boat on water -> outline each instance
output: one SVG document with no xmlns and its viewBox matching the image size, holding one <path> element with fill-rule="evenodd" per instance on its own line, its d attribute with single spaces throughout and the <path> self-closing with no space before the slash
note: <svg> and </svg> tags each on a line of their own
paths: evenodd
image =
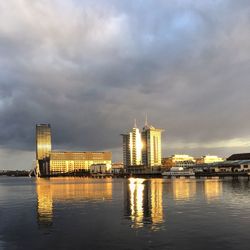
<svg viewBox="0 0 250 250">
<path fill-rule="evenodd" d="M 169 170 L 171 171 L 164 171 L 162 174 L 163 177 L 167 177 L 178 176 L 178 177 L 183 176 L 195 176 L 195 174 L 193 170 L 189 169 L 185 169 L 182 167 L 173 167 Z"/>
</svg>

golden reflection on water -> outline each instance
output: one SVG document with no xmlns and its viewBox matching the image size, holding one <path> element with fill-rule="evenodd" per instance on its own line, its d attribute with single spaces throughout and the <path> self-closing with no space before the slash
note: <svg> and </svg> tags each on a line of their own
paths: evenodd
<svg viewBox="0 0 250 250">
<path fill-rule="evenodd" d="M 210 180 L 204 180 L 204 191 L 206 199 L 210 201 L 215 199 L 219 197 L 222 193 L 222 182 L 218 179 L 214 179 Z"/>
<path fill-rule="evenodd" d="M 153 179 L 152 178 L 150 187 L 151 191 L 151 211 L 152 223 L 153 225 L 163 223 L 164 219 L 163 214 L 163 184 L 161 179 Z"/>
<path fill-rule="evenodd" d="M 40 185 L 40 184 L 36 186 L 37 188 L 37 210 L 38 220 L 39 224 L 46 225 L 51 225 L 53 220 L 53 204 L 52 193 L 49 185 L 44 183 L 44 185 Z"/>
<path fill-rule="evenodd" d="M 143 207 L 144 192 L 143 194 L 144 188 L 144 183 L 143 185 L 144 179 L 135 179 L 131 178 L 129 184 L 130 203 L 131 215 L 131 220 L 134 222 L 135 226 L 136 227 L 142 223 L 143 219 L 144 212 L 143 211 L 144 205 Z"/>
<path fill-rule="evenodd" d="M 161 179 L 154 179 L 150 180 L 130 178 L 128 181 L 127 194 L 126 192 L 127 197 L 125 197 L 125 201 L 127 208 L 127 212 L 133 224 L 131 225 L 135 228 L 140 228 L 144 226 L 144 224 L 150 224 L 153 229 L 157 230 L 157 225 L 164 223 L 162 194 L 163 188 Z"/>
<path fill-rule="evenodd" d="M 176 200 L 188 200 L 192 198 L 196 195 L 196 182 L 195 180 L 179 179 L 173 179 L 172 182 L 173 194 L 173 198 Z"/>
<path fill-rule="evenodd" d="M 79 201 L 84 200 L 94 200 L 98 201 L 104 200 L 108 200 L 112 199 L 112 180 L 108 179 L 97 179 L 83 178 L 85 179 L 77 178 L 53 178 L 47 179 L 39 178 L 36 180 L 37 202 L 37 207 L 38 223 L 44 225 L 51 225 L 53 220 L 53 210 L 55 202 Z"/>
<path fill-rule="evenodd" d="M 163 194 L 165 190 L 164 196 L 166 201 L 169 198 L 178 201 L 188 201 L 197 196 L 197 192 L 202 192 L 206 199 L 210 201 L 220 196 L 222 192 L 222 183 L 218 180 L 205 180 L 201 182 L 196 180 L 182 179 L 173 179 L 169 181 L 165 181 L 161 179 L 150 179 L 130 178 L 128 181 L 124 180 L 124 201 L 126 217 L 131 220 L 133 228 L 140 228 L 145 226 L 146 224 L 150 226 L 152 230 L 159 230 L 161 226 L 165 221 L 164 217 Z M 63 203 L 79 201 L 96 201 L 111 200 L 113 195 L 112 190 L 112 179 L 73 178 L 56 178 L 46 179 L 40 178 L 36 180 L 37 202 L 37 212 L 39 225 L 52 225 L 54 210 L 56 203 Z"/>
</svg>

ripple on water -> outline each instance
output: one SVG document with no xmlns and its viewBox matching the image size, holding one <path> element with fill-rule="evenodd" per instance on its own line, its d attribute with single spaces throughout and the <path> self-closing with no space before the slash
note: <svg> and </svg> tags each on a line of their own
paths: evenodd
<svg viewBox="0 0 250 250">
<path fill-rule="evenodd" d="M 1 221 L 0 230 L 0 246 L 6 242 L 11 246 L 19 245 L 21 249 L 35 249 L 36 242 L 41 242 L 41 249 L 48 249 L 48 245 L 52 244 L 53 249 L 60 249 L 69 247 L 73 249 L 95 249 L 107 247 L 111 249 L 148 249 L 163 249 L 167 246 L 171 249 L 200 249 L 206 245 L 211 249 L 225 249 L 231 244 L 231 249 L 247 249 L 248 243 L 248 234 L 250 211 L 249 185 L 245 183 L 234 183 L 230 181 L 212 180 L 193 180 L 133 179 L 129 180 L 119 179 L 95 180 L 86 178 L 61 178 L 48 180 L 44 179 L 32 181 L 18 179 L 16 185 L 12 178 L 9 184 L 6 178 L 2 184 L 0 179 L 0 215 Z M 238 248 L 234 248 L 237 243 Z"/>
</svg>

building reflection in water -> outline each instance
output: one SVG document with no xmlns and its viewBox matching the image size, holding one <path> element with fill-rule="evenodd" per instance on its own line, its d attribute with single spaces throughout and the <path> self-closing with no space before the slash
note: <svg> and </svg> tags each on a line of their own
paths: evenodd
<svg viewBox="0 0 250 250">
<path fill-rule="evenodd" d="M 153 226 L 159 224 L 163 223 L 164 219 L 163 212 L 163 185 L 162 180 L 156 179 L 152 179 L 150 183 L 151 203 L 151 212 L 152 224 Z"/>
<path fill-rule="evenodd" d="M 37 191 L 37 212 L 38 224 L 42 226 L 48 226 L 52 225 L 53 217 L 53 204 L 52 193 L 50 187 L 51 186 L 47 183 L 46 182 L 41 185 L 41 181 L 37 181 L 40 183 L 36 185 Z"/>
<path fill-rule="evenodd" d="M 98 179 L 65 178 L 53 178 L 47 179 L 39 178 L 36 180 L 37 202 L 37 212 L 38 224 L 41 226 L 51 226 L 53 221 L 53 216 L 55 205 L 55 203 L 65 203 L 68 201 L 72 201 L 93 200 L 97 201 L 110 200 L 112 199 L 112 180 L 108 179 Z"/>
<path fill-rule="evenodd" d="M 195 180 L 181 179 L 174 179 L 172 180 L 173 198 L 176 200 L 188 200 L 192 198 L 196 195 L 196 182 Z"/>
<path fill-rule="evenodd" d="M 205 196 L 207 200 L 213 200 L 219 197 L 222 193 L 222 182 L 218 179 L 214 179 L 210 180 L 204 180 L 204 190 Z"/>
<path fill-rule="evenodd" d="M 135 228 L 139 228 L 144 226 L 146 224 L 150 224 L 153 230 L 157 230 L 160 224 L 164 223 L 162 194 L 163 188 L 162 179 L 153 179 L 149 180 L 141 179 L 130 178 L 126 184 L 125 182 L 124 200 L 125 198 L 125 213 L 126 217 L 130 218 L 132 222 L 132 226 Z"/>
</svg>

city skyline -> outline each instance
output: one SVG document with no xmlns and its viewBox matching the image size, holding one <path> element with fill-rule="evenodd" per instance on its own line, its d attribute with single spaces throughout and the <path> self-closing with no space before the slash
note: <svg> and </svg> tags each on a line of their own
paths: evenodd
<svg viewBox="0 0 250 250">
<path fill-rule="evenodd" d="M 81 1 L 75 0 L 47 1 L 20 1 L 11 0 L 0 3 L 0 116 L 0 169 L 30 169 L 35 158 L 35 142 L 34 125 L 45 122 L 52 124 L 55 132 L 53 139 L 55 148 L 69 150 L 81 149 L 87 151 L 112 151 L 114 161 L 122 160 L 121 138 L 119 134 L 132 126 L 134 117 L 144 122 L 144 114 L 148 112 L 149 122 L 166 130 L 162 137 L 162 156 L 177 154 L 188 154 L 196 156 L 211 154 L 225 157 L 237 152 L 250 152 L 250 135 L 248 109 L 250 102 L 248 95 L 250 89 L 249 80 L 250 58 L 249 54 L 250 34 L 249 4 L 243 0 L 198 1 L 186 0 L 155 1 L 147 0 L 142 2 L 128 1 Z"/>
<path fill-rule="evenodd" d="M 89 151 L 86 148 L 88 147 L 81 147 L 71 145 L 73 146 L 71 147 L 67 147 L 63 149 L 62 147 L 59 148 L 55 147 L 55 152 L 65 152 L 65 150 L 73 151 L 78 152 L 85 152 Z M 187 146 L 186 150 L 182 151 L 178 149 L 175 151 L 170 151 L 166 154 L 162 149 L 163 153 L 161 153 L 162 159 L 166 157 L 169 157 L 175 154 L 182 154 L 191 151 L 189 151 L 192 147 L 192 145 L 189 149 L 187 142 Z M 123 152 L 122 139 L 120 142 L 120 146 L 118 149 L 119 158 L 117 158 L 117 152 L 115 152 L 115 157 L 113 157 L 113 162 L 120 162 L 124 161 L 123 158 Z M 2 168 L 6 170 L 11 169 L 15 170 L 16 169 L 30 169 L 34 167 L 34 162 L 37 154 L 36 150 L 35 150 L 30 153 L 35 157 L 32 158 L 32 162 L 29 162 L 30 166 L 22 168 L 14 168 L 16 167 L 8 168 Z M 129 132 L 129 134 L 133 134 L 133 132 L 141 134 L 140 135 L 140 143 L 143 143 L 142 133 L 145 132 L 145 123 L 143 127 L 142 126 L 142 131 L 140 132 L 136 124 L 136 128 L 133 126 L 132 132 Z M 209 153 L 207 153 L 209 150 L 199 154 L 191 153 L 195 158 L 207 155 L 212 155 Z M 152 128 L 155 130 L 166 131 L 163 129 L 157 129 L 155 128 L 151 125 L 149 125 L 148 128 Z M 139 160 L 142 164 L 143 158 L 143 153 L 139 156 L 140 160 Z M 42 123 L 44 124 L 39 124 L 35 126 L 44 125 L 48 125 L 50 130 L 51 126 L 50 124 Z M 229 155 L 219 155 L 224 158 L 225 158 L 229 157 Z M 162 148 L 166 149 L 166 144 L 165 146 L 163 141 L 163 146 Z M 34 143 L 34 147 L 35 149 L 38 145 Z M 37 141 L 37 138 L 34 138 L 35 142 Z M 134 165 L 140 165 L 138 161 L 138 163 Z M 123 136 L 126 134 L 119 134 Z M 96 152 L 99 150 L 96 150 L 92 152 Z M 233 153 L 237 152 L 237 150 L 233 152 L 231 153 Z M 30 158 L 31 159 L 29 154 L 28 158 Z M 242 151 L 238 151 L 241 153 L 242 153 Z M 109 151 L 107 150 L 102 150 L 105 151 Z M 142 147 L 141 150 L 143 152 Z M 138 152 L 137 155 L 139 154 Z"/>
</svg>

